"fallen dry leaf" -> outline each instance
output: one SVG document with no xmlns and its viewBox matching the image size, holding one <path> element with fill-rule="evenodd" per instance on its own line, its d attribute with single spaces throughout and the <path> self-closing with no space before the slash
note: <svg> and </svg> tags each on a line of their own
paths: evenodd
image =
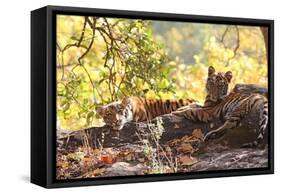
<svg viewBox="0 0 281 194">
<path fill-rule="evenodd" d="M 186 143 L 184 142 L 182 143 L 181 143 L 179 147 L 178 146 L 177 150 L 183 153 L 191 153 L 195 150 L 194 149 L 190 143 Z"/>
<path fill-rule="evenodd" d="M 113 158 L 109 155 L 103 155 L 105 156 L 101 156 L 101 161 L 102 161 L 106 164 L 112 164 L 113 162 Z"/>
<path fill-rule="evenodd" d="M 187 136 L 187 135 L 183 137 L 180 139 L 180 142 L 190 143 L 192 138 L 192 136 Z"/>
<path fill-rule="evenodd" d="M 193 136 L 201 140 L 203 140 L 204 136 L 204 134 L 203 134 L 201 129 L 194 129 L 192 133 L 192 137 Z"/>
<path fill-rule="evenodd" d="M 180 157 L 178 161 L 179 161 L 179 163 L 183 166 L 190 166 L 198 162 L 196 158 L 189 156 L 185 156 L 187 155 Z"/>
<path fill-rule="evenodd" d="M 91 173 L 96 176 L 99 175 L 103 174 L 105 172 L 105 168 L 98 168 L 96 169 Z"/>
</svg>

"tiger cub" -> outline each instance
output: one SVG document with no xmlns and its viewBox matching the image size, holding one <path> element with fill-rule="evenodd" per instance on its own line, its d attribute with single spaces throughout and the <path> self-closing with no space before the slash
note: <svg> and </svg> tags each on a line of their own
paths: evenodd
<svg viewBox="0 0 281 194">
<path fill-rule="evenodd" d="M 205 135 L 204 140 L 205 141 L 209 138 L 218 133 L 226 132 L 224 130 L 231 129 L 237 127 L 242 119 L 251 114 L 254 115 L 258 115 L 259 119 L 259 123 L 251 123 L 256 130 L 256 140 L 248 145 L 257 145 L 263 138 L 268 121 L 268 102 L 267 98 L 262 95 L 258 94 L 252 94 L 232 93 L 228 94 L 228 88 L 233 74 L 229 71 L 225 73 L 216 73 L 214 67 L 210 66 L 208 70 L 208 76 L 206 84 L 206 88 L 207 94 L 205 102 L 203 107 L 195 108 L 190 107 L 182 111 L 176 111 L 172 113 L 179 116 L 183 116 L 188 119 L 193 120 L 204 122 L 208 122 L 213 120 L 215 118 L 221 118 L 224 120 L 224 124 L 216 129 L 210 131 Z"/>
<path fill-rule="evenodd" d="M 161 115 L 170 113 L 176 110 L 181 107 L 189 105 L 195 101 L 190 99 L 170 100 L 156 100 L 148 99 L 140 97 L 126 97 L 121 101 L 113 102 L 109 104 L 96 108 L 97 114 L 101 116 L 106 124 L 110 126 L 116 130 L 121 130 L 125 123 L 132 121 L 136 122 L 140 122 L 150 120 L 156 117 Z"/>
</svg>

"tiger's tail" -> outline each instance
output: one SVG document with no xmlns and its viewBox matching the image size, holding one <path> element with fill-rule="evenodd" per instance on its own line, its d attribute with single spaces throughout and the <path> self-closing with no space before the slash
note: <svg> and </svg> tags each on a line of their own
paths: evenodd
<svg viewBox="0 0 281 194">
<path fill-rule="evenodd" d="M 268 122 L 268 103 L 267 99 L 265 100 L 263 100 L 261 106 L 262 111 L 261 111 L 259 123 L 259 127 L 256 133 L 256 139 L 252 142 L 243 144 L 242 147 L 255 147 L 262 143 L 264 140 L 264 138 Z"/>
<path fill-rule="evenodd" d="M 261 118 L 259 124 L 259 132 L 257 140 L 259 141 L 263 139 L 264 137 L 268 122 L 268 102 L 266 99 L 263 104 L 263 110 L 261 116 Z"/>
</svg>

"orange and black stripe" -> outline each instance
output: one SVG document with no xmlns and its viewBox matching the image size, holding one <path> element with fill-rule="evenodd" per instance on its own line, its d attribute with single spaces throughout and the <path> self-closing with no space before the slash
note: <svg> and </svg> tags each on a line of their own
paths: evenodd
<svg viewBox="0 0 281 194">
<path fill-rule="evenodd" d="M 133 111 L 133 116 L 134 120 L 139 121 L 143 121 L 150 120 L 156 117 L 161 115 L 170 113 L 176 110 L 181 107 L 189 105 L 194 102 L 193 100 L 189 99 L 169 100 L 169 99 L 164 100 L 158 99 L 152 100 L 154 99 L 149 99 L 138 97 L 137 99 L 133 98 L 138 101 L 140 102 L 134 104 L 137 104 L 137 107 L 135 107 L 135 111 Z"/>
<path fill-rule="evenodd" d="M 237 127 L 241 120 L 251 112 L 261 112 L 259 120 L 259 130 L 258 132 L 259 136 L 263 136 L 268 122 L 268 102 L 267 98 L 259 94 L 249 94 L 235 93 L 231 93 L 224 99 L 219 103 L 213 106 L 197 108 L 191 108 L 181 111 L 176 111 L 172 113 L 178 116 L 183 116 L 190 120 L 204 122 L 208 122 L 215 118 L 225 118 L 225 124 L 221 127 L 212 131 L 221 131 L 230 128 Z"/>
</svg>

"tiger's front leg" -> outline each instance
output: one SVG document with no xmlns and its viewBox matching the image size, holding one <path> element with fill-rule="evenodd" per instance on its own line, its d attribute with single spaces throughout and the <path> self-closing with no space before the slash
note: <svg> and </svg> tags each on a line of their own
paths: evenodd
<svg viewBox="0 0 281 194">
<path fill-rule="evenodd" d="M 172 112 L 173 115 L 184 117 L 189 120 L 195 121 L 206 122 L 212 121 L 212 119 L 217 118 L 218 118 L 218 115 L 215 115 L 215 109 L 209 108 L 194 108 L 190 107 L 184 110 Z M 205 135 L 203 140 L 206 141 L 210 138 L 218 135 L 225 132 L 227 129 L 231 129 L 237 126 L 241 119 L 241 111 L 237 110 L 226 116 L 224 124 L 216 129 L 210 131 Z"/>
<path fill-rule="evenodd" d="M 214 137 L 218 136 L 218 135 L 223 133 L 226 132 L 227 129 L 231 129 L 237 126 L 241 119 L 239 110 L 235 112 L 234 112 L 228 116 L 227 115 L 226 120 L 223 125 L 219 127 L 216 129 L 212 130 L 207 133 L 206 134 L 203 140 L 206 141 L 211 138 Z"/>
<path fill-rule="evenodd" d="M 223 133 L 228 129 L 234 128 L 236 126 L 236 122 L 229 121 L 227 120 L 223 125 L 216 129 L 212 130 L 207 133 L 206 134 L 204 137 L 203 141 L 205 142 L 212 138 L 217 137 L 218 135 Z"/>
<path fill-rule="evenodd" d="M 172 112 L 172 114 L 178 116 L 183 117 L 189 120 L 203 122 L 207 122 L 211 120 L 211 114 L 209 109 L 199 107 L 189 106 L 191 107 L 186 107 L 182 110 L 179 110 Z"/>
</svg>

